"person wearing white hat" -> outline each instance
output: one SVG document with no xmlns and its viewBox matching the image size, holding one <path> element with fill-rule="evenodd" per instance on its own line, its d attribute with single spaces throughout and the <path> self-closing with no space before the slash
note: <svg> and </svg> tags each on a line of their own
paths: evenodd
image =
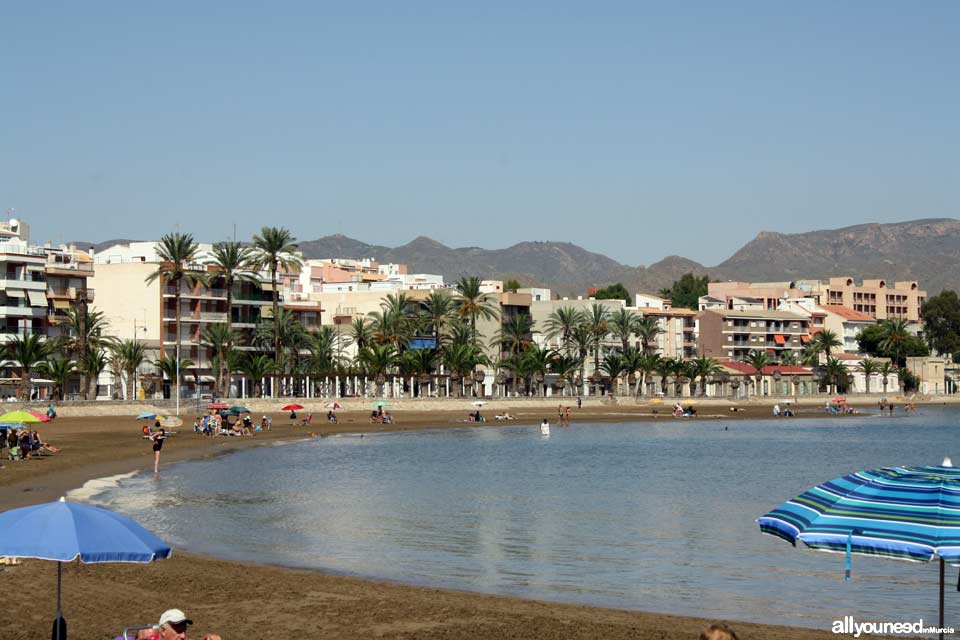
<svg viewBox="0 0 960 640">
<path fill-rule="evenodd" d="M 187 626 L 194 624 L 181 609 L 169 609 L 162 614 L 158 623 L 159 637 L 160 640 L 190 640 L 187 635 Z M 215 634 L 208 634 L 203 636 L 202 640 L 222 640 L 220 636 Z"/>
</svg>

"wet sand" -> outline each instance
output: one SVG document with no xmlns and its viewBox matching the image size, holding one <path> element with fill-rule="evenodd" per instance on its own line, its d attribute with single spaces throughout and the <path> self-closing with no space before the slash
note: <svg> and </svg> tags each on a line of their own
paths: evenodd
<svg viewBox="0 0 960 640">
<path fill-rule="evenodd" d="M 196 623 L 192 638 L 214 631 L 226 638 L 466 638 L 623 638 L 694 639 L 709 620 L 538 602 L 366 580 L 325 573 L 219 560 L 175 552 L 173 559 L 145 565 L 64 565 L 64 612 L 73 638 L 113 638 L 126 626 L 152 623 L 167 607 L 183 608 Z M 93 479 L 138 470 L 152 473 L 153 456 L 149 442 L 140 437 L 139 422 L 129 417 L 62 418 L 36 426 L 44 440 L 62 448 L 61 453 L 42 459 L 6 464 L 0 472 L 0 511 L 55 499 Z M 514 422 L 463 423 L 467 412 L 397 412 L 395 425 L 371 425 L 367 413 L 339 412 L 340 424 L 330 425 L 318 414 L 311 427 L 292 426 L 286 414 L 273 413 L 273 430 L 251 437 L 209 438 L 192 434 L 192 419 L 164 444 L 162 464 L 224 454 L 238 449 L 323 434 L 451 427 L 493 428 L 506 425 L 538 424 L 544 416 L 555 422 L 555 416 L 517 404 Z M 0 620 L 0 638 L 7 640 L 48 637 L 55 610 L 56 568 L 51 562 L 27 560 L 0 573 L 0 593 L 10 597 Z M 681 429 L 684 421 L 669 417 L 669 405 L 629 407 L 592 407 L 574 412 L 573 422 L 675 421 Z M 823 620 L 824 631 L 730 622 L 741 638 L 787 639 L 835 638 Z M 737 413 L 704 404 L 696 421 L 770 417 L 770 405 L 749 406 Z M 828 417 L 814 407 L 799 407 L 798 416 Z"/>
</svg>

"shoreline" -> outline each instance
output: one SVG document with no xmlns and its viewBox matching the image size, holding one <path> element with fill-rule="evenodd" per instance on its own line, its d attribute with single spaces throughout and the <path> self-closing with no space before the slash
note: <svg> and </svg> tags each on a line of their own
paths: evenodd
<svg viewBox="0 0 960 640">
<path fill-rule="evenodd" d="M 130 612 L 126 624 L 149 622 L 159 611 L 173 606 L 184 608 L 197 622 L 199 632 L 220 632 L 222 636 L 281 637 L 322 629 L 326 637 L 504 638 L 503 620 L 510 620 L 509 629 L 518 638 L 694 638 L 710 619 L 529 600 L 359 577 L 327 571 L 270 565 L 176 552 L 173 559 L 147 565 L 64 565 L 65 615 L 74 634 L 80 626 L 82 637 L 113 638 L 123 626 L 109 625 L 69 600 L 71 594 L 83 593 L 85 601 L 103 591 L 102 582 L 142 591 L 144 580 L 177 587 L 143 592 L 144 599 L 115 607 Z M 7 469 L 0 471 L 0 511 L 53 500 L 90 482 L 152 469 L 152 454 L 139 436 L 139 423 L 133 419 L 111 416 L 95 418 L 59 418 L 51 423 L 36 425 L 44 439 L 64 448 L 61 453 L 44 460 L 6 463 Z M 161 466 L 215 457 L 242 450 L 306 440 L 313 433 L 325 435 L 450 428 L 476 428 L 538 424 L 543 410 L 518 404 L 509 410 L 519 419 L 510 422 L 460 423 L 466 411 L 395 412 L 399 422 L 384 426 L 362 421 L 367 415 L 340 411 L 340 425 L 314 424 L 309 428 L 290 426 L 285 414 L 273 414 L 274 430 L 250 438 L 209 438 L 193 435 L 191 425 L 181 427 L 162 452 Z M 258 590 L 268 581 L 284 586 L 279 592 L 295 599 L 318 590 L 335 599 L 336 607 L 322 607 L 325 624 L 313 627 L 318 610 L 292 616 L 274 636 L 248 624 L 242 615 L 238 620 L 229 597 L 209 611 L 192 603 L 207 602 L 204 595 L 216 591 Z M 10 620 L 35 621 L 15 627 L 8 620 L 0 621 L 0 637 L 29 639 L 45 633 L 54 612 L 44 597 L 31 599 L 30 611 L 14 610 Z M 20 593 L 52 594 L 50 563 L 27 561 L 0 574 L 0 581 L 12 579 Z M 574 414 L 574 422 L 660 422 L 674 417 L 650 413 L 651 407 L 587 407 Z M 834 638 L 825 620 L 823 630 L 731 621 L 741 638 Z M 705 410 L 694 420 L 769 419 L 772 402 L 727 415 L 709 410 L 709 402 L 696 403 Z M 383 599 L 404 612 L 400 620 L 389 623 L 377 622 Z M 793 419 L 846 417 L 805 410 Z M 352 621 L 343 628 L 333 623 L 342 616 Z M 344 608 L 343 599 L 367 604 Z M 261 597 L 276 605 L 276 595 L 261 593 Z M 179 599 L 170 599 L 182 586 L 184 590 Z M 491 607 L 496 612 L 476 618 Z M 446 604 L 438 611 L 438 599 Z"/>
</svg>

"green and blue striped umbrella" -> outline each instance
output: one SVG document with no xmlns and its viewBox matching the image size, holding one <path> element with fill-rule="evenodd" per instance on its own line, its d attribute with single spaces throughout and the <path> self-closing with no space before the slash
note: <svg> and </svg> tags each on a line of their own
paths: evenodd
<svg viewBox="0 0 960 640">
<path fill-rule="evenodd" d="M 813 550 L 846 553 L 845 579 L 850 579 L 851 554 L 878 556 L 925 563 L 939 557 L 941 565 L 940 578 L 940 626 L 943 627 L 943 585 L 944 563 L 960 564 L 960 469 L 953 468 L 948 458 L 943 466 L 896 467 L 856 472 L 819 485 L 786 502 L 757 520 L 762 532 L 782 538 L 795 546 L 798 539 Z"/>
</svg>

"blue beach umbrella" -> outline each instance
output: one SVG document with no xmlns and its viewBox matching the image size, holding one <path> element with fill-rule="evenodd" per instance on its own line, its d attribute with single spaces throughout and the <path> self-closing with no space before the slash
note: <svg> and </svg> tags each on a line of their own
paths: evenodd
<svg viewBox="0 0 960 640">
<path fill-rule="evenodd" d="M 158 414 L 151 412 L 142 412 L 137 415 L 135 419 L 139 420 L 142 419 L 155 419 Z"/>
<path fill-rule="evenodd" d="M 147 563 L 157 559 L 169 558 L 172 552 L 170 546 L 129 518 L 102 508 L 67 502 L 62 498 L 56 502 L 15 509 L 0 514 L 0 556 L 19 558 L 33 558 L 58 561 L 57 596 L 57 616 L 54 626 L 54 638 L 61 640 L 66 638 L 66 626 L 61 613 L 61 580 L 62 562 L 78 559 L 85 563 L 124 562 Z"/>
<path fill-rule="evenodd" d="M 896 467 L 856 472 L 819 485 L 786 502 L 757 520 L 762 532 L 782 538 L 795 546 L 798 539 L 811 549 L 846 554 L 845 579 L 850 580 L 851 554 L 877 556 L 919 562 L 940 561 L 939 626 L 944 628 L 944 563 L 960 564 L 960 469 L 955 469 L 947 458 L 941 467 Z"/>
</svg>

